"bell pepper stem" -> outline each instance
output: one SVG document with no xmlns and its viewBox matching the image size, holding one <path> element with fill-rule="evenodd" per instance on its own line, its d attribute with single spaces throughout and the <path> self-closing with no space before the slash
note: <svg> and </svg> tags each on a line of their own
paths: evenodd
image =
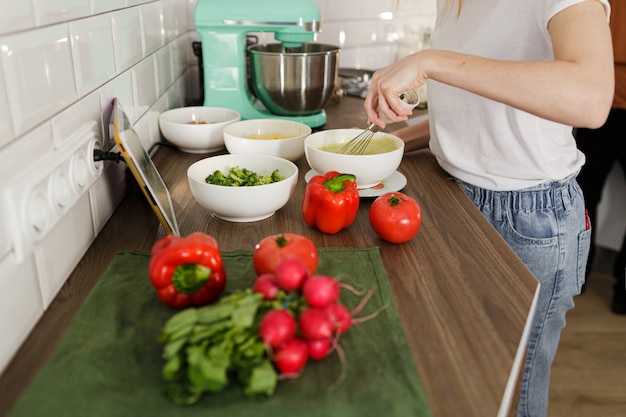
<svg viewBox="0 0 626 417">
<path fill-rule="evenodd" d="M 340 174 L 332 178 L 324 181 L 324 186 L 333 193 L 337 193 L 342 192 L 345 188 L 344 181 L 355 182 L 355 176 L 350 174 Z"/>
<path fill-rule="evenodd" d="M 211 277 L 211 269 L 205 266 L 196 264 L 185 264 L 177 266 L 172 277 L 172 282 L 178 292 L 190 294 L 196 293 L 205 283 Z"/>
</svg>

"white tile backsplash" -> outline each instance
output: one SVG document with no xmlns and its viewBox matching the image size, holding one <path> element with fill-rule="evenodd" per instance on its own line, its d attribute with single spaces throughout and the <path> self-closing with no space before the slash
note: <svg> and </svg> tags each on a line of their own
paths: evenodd
<svg viewBox="0 0 626 417">
<path fill-rule="evenodd" d="M 125 6 L 125 0 L 91 0 L 91 13 L 94 15 L 124 8 Z"/>
<path fill-rule="evenodd" d="M 147 4 L 140 6 L 139 9 L 142 21 L 142 26 L 144 29 L 143 37 L 145 50 L 145 54 L 151 54 L 158 50 L 162 46 L 164 41 L 163 26 L 161 23 L 163 19 L 162 7 L 160 3 L 147 3 Z"/>
<path fill-rule="evenodd" d="M 55 225 L 37 247 L 34 252 L 40 284 L 44 309 L 46 310 L 95 237 L 93 227 L 92 213 L 89 203 L 89 195 L 85 193 L 71 208 L 59 223 Z"/>
<path fill-rule="evenodd" d="M 0 303 L 0 331 L 4 335 L 0 344 L 0 371 L 4 368 L 40 318 L 44 310 L 34 259 L 19 263 L 14 260 L 13 256 L 10 254 L 0 259 L 0 295 L 3 299 Z"/>
<path fill-rule="evenodd" d="M 196 0 L 42 0 L 16 1 L 0 0 L 0 105 L 0 195 L 12 195 L 7 191 L 29 169 L 65 149 L 73 133 L 87 124 L 97 132 L 95 142 L 109 149 L 113 142 L 108 132 L 112 100 L 117 97 L 147 148 L 160 139 L 157 118 L 161 111 L 187 104 L 200 97 L 198 59 L 193 53 L 191 42 L 199 39 L 193 21 Z M 32 204 L 26 204 L 26 212 L 37 236 L 22 247 L 8 233 L 0 233 L 0 333 L 7 336 L 0 345 L 0 368 L 1 372 L 125 195 L 125 164 L 109 162 L 99 171 L 90 170 L 89 155 L 71 159 L 67 173 L 60 165 L 39 190 L 34 184 L 25 184 L 33 190 Z M 392 21 L 381 21 L 379 14 L 395 4 L 395 0 L 315 0 L 322 12 L 324 32 L 318 34 L 318 41 L 338 45 L 343 38 L 340 66 L 377 68 L 390 63 L 397 55 L 399 46 L 408 52 L 415 37 L 404 37 L 409 27 L 418 31 L 434 22 L 433 0 L 401 0 Z M 7 212 L 0 207 L 0 230 L 7 231 Z M 80 194 L 73 193 L 80 184 L 86 184 Z M 24 259 L 17 263 L 15 254 L 21 251 Z"/>
<path fill-rule="evenodd" d="M 424 47 L 421 36 L 433 27 L 436 16 L 436 0 L 347 0 L 343 1 L 321 0 L 314 0 L 322 12 L 322 30 L 317 36 L 317 41 L 341 47 L 339 60 L 341 68 L 361 68 L 375 70 L 391 64 L 399 58 Z M 407 27 L 417 31 L 420 37 L 406 37 Z M 385 13 L 391 20 L 382 17 Z"/>
<path fill-rule="evenodd" d="M 10 114 L 10 110 L 7 99 L 7 93 L 5 87 L 3 72 L 0 65 L 0 148 L 9 143 L 14 139 L 13 129 Z"/>
<path fill-rule="evenodd" d="M 113 44 L 111 19 L 109 15 L 104 14 L 72 22 L 69 24 L 77 86 L 79 97 L 87 94 L 104 84 L 116 75 L 114 48 Z"/>
<path fill-rule="evenodd" d="M 0 0 L 0 10 L 3 10 L 0 14 L 0 34 L 13 32 L 16 31 L 35 27 L 35 15 L 33 11 L 32 1 Z"/>
<path fill-rule="evenodd" d="M 155 62 L 155 58 L 153 54 L 133 67 L 131 70 L 134 89 L 134 94 L 136 109 L 140 117 L 146 112 L 155 101 L 157 97 L 156 85 Z"/>
<path fill-rule="evenodd" d="M 139 62 L 143 57 L 143 45 L 141 29 L 141 20 L 138 8 L 134 7 L 115 12 L 111 15 L 113 23 L 113 37 L 115 49 L 116 65 L 118 73 L 123 72 Z"/>
<path fill-rule="evenodd" d="M 0 59 L 3 70 L 15 136 L 20 136 L 75 101 L 78 97 L 76 89 L 69 34 L 68 23 L 56 25 L 6 36 L 0 39 Z"/>
<path fill-rule="evenodd" d="M 61 22 L 65 22 L 71 20 L 87 16 L 91 13 L 91 8 L 89 0 L 32 0 L 33 2 L 37 24 L 41 26 Z"/>
</svg>

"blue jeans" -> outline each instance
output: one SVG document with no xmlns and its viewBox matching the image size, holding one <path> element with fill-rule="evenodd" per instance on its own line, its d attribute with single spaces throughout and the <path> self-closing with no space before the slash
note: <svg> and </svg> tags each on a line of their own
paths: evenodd
<svg viewBox="0 0 626 417">
<path fill-rule="evenodd" d="M 527 345 L 527 353 L 517 413 L 518 417 L 547 416 L 549 389 L 550 369 L 557 350 L 561 331 L 565 325 L 566 312 L 574 306 L 573 297 L 580 293 L 585 277 L 585 270 L 590 244 L 590 229 L 586 220 L 584 197 L 574 175 L 566 179 L 549 182 L 525 189 L 513 191 L 494 191 L 483 189 L 461 181 L 457 181 L 463 190 L 521 259 L 539 281 L 540 288 L 536 311 L 532 324 Z"/>
</svg>

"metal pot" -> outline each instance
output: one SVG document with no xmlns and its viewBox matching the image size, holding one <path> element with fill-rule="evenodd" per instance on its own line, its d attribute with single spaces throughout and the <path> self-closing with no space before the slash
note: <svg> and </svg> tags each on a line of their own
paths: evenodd
<svg viewBox="0 0 626 417">
<path fill-rule="evenodd" d="M 253 89 L 255 94 L 270 112 L 278 115 L 293 116 L 302 116 L 316 113 L 322 110 L 332 96 L 336 86 L 338 77 L 338 59 L 340 50 L 337 46 L 313 43 L 304 43 L 301 47 L 293 48 L 285 48 L 279 43 L 262 45 L 253 45 L 248 48 Z"/>
</svg>

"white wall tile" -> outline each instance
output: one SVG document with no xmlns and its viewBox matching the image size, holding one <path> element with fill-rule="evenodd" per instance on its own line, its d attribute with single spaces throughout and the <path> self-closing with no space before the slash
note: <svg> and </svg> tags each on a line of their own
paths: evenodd
<svg viewBox="0 0 626 417">
<path fill-rule="evenodd" d="M 108 163 L 104 165 L 103 173 L 98 179 L 89 191 L 90 204 L 93 215 L 93 229 L 97 235 L 100 232 L 119 204 L 125 194 L 126 188 L 126 165 L 122 162 L 118 163 Z"/>
<path fill-rule="evenodd" d="M 11 35 L 0 39 L 0 57 L 5 78 L 15 135 L 19 136 L 70 104 L 77 99 L 68 28 L 67 24 L 62 24 Z"/>
<path fill-rule="evenodd" d="M 381 14 L 386 12 L 395 15 L 396 7 L 396 0 L 363 0 L 359 2 L 360 17 L 365 19 L 372 18 L 379 18 Z M 410 3 L 415 3 L 415 0 L 404 0 L 405 2 Z"/>
<path fill-rule="evenodd" d="M 154 0 L 126 0 L 126 4 L 125 5 L 126 7 L 130 7 L 140 5 Z"/>
<path fill-rule="evenodd" d="M 94 91 L 60 113 L 51 119 L 52 129 L 55 147 L 60 147 L 82 126 L 87 122 L 93 121 L 96 122 L 98 132 L 102 132 L 100 95 L 99 91 Z"/>
<path fill-rule="evenodd" d="M 20 30 L 32 28 L 36 26 L 35 17 L 31 1 L 0 0 L 0 10 L 3 10 L 0 14 L 0 34 L 4 34 Z"/>
<path fill-rule="evenodd" d="M 157 97 L 161 96 L 167 90 L 174 80 L 173 65 L 173 56 L 171 47 L 169 45 L 159 50 L 154 56 L 156 72 L 156 93 Z"/>
<path fill-rule="evenodd" d="M 195 28 L 194 17 L 195 9 L 197 2 L 197 0 L 185 0 L 186 12 L 186 16 L 187 26 L 188 30 L 194 30 Z"/>
<path fill-rule="evenodd" d="M 77 201 L 63 218 L 50 231 L 35 249 L 35 257 L 39 277 L 44 308 L 47 308 L 69 275 L 94 239 L 94 233 L 88 194 L 85 194 Z"/>
<path fill-rule="evenodd" d="M 329 1 L 327 5 L 327 14 L 324 19 L 331 20 L 354 20 L 360 18 L 361 6 L 361 0 L 344 0 L 342 1 Z"/>
<path fill-rule="evenodd" d="M 151 56 L 142 61 L 131 70 L 133 83 L 133 89 L 136 107 L 139 118 L 147 111 L 157 98 L 154 60 L 153 56 Z"/>
<path fill-rule="evenodd" d="M 141 17 L 144 43 L 145 49 L 145 55 L 151 54 L 158 50 L 163 44 L 164 35 L 163 22 L 163 15 L 160 1 L 159 2 L 148 3 L 139 7 Z"/>
<path fill-rule="evenodd" d="M 8 100 L 7 93 L 5 87 L 3 72 L 0 66 L 0 148 L 9 143 L 14 139 L 14 135 L 12 125 L 10 114 L 10 108 L 8 104 Z"/>
<path fill-rule="evenodd" d="M 179 3 L 175 0 L 163 0 L 161 1 L 163 13 L 163 30 L 165 42 L 169 42 L 175 39 L 179 33 L 182 33 L 187 30 L 186 10 L 184 7 L 185 2 Z"/>
<path fill-rule="evenodd" d="M 171 51 L 173 77 L 176 78 L 183 74 L 189 65 L 198 65 L 198 58 L 193 54 L 192 45 L 193 40 L 186 34 L 179 37 L 173 42 L 169 44 Z M 188 57 L 189 55 L 193 56 L 193 60 L 188 61 Z"/>
<path fill-rule="evenodd" d="M 346 32 L 346 25 L 344 22 L 334 21 L 330 21 L 322 23 L 322 29 L 317 35 L 317 42 L 324 43 L 341 47 L 345 46 Z"/>
<path fill-rule="evenodd" d="M 43 313 L 43 306 L 34 261 L 31 257 L 28 262 L 16 263 L 11 255 L 0 259 L 0 332 L 3 336 L 0 345 L 0 373 L 4 370 L 15 352 L 26 338 Z"/>
<path fill-rule="evenodd" d="M 93 15 L 120 9 L 125 7 L 125 0 L 91 0 L 91 10 Z"/>
<path fill-rule="evenodd" d="M 112 33 L 112 23 L 109 15 L 104 14 L 79 20 L 70 23 L 70 32 L 78 93 L 81 97 L 99 87 L 115 76 L 116 72 Z"/>
<path fill-rule="evenodd" d="M 113 36 L 115 52 L 117 73 L 123 72 L 139 62 L 143 57 L 143 51 L 141 29 L 141 22 L 138 8 L 131 8 L 120 11 L 112 12 L 113 32 Z"/>
<path fill-rule="evenodd" d="M 41 26 L 72 20 L 90 15 L 91 11 L 89 0 L 32 0 L 34 7 L 37 24 Z"/>
<path fill-rule="evenodd" d="M 48 154 L 52 152 L 54 148 L 54 143 L 52 133 L 51 122 L 47 121 L 36 128 L 30 131 L 19 139 L 12 142 L 8 145 L 0 150 L 0 155 L 2 162 L 0 165 L 0 179 L 7 180 L 19 177 L 23 171 L 31 166 L 35 165 Z"/>
</svg>

